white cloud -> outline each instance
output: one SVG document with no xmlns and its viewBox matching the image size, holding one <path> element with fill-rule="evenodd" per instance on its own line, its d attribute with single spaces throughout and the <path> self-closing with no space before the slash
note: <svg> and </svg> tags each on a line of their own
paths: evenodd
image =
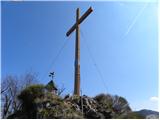
<svg viewBox="0 0 160 120">
<path fill-rule="evenodd" d="M 157 102 L 158 102 L 158 97 L 154 96 L 150 98 L 150 101 Z"/>
<path fill-rule="evenodd" d="M 157 96 L 153 96 L 151 97 L 147 100 L 142 100 L 134 101 L 134 102 L 130 104 L 132 109 L 136 111 L 144 109 L 155 110 L 155 111 L 159 111 L 158 106 L 158 97 Z"/>
</svg>

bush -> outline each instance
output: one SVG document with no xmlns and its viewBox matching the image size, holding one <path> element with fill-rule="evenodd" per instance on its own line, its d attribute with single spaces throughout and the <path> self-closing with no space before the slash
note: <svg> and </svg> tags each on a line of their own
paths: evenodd
<svg viewBox="0 0 160 120">
<path fill-rule="evenodd" d="M 33 85 L 29 87 L 28 87 L 22 91 L 18 97 L 18 98 L 21 102 L 22 103 L 22 107 L 21 111 L 19 111 L 11 116 L 9 117 L 12 118 L 13 118 L 17 116 L 19 118 L 33 118 L 31 119 L 37 118 L 41 119 L 46 118 L 44 119 L 63 118 L 82 118 L 82 116 L 80 112 L 76 111 L 73 110 L 71 105 L 64 102 L 62 98 L 60 96 L 53 94 L 50 90 L 46 89 L 46 87 L 42 85 Z"/>
<path fill-rule="evenodd" d="M 113 99 L 111 95 L 109 94 L 100 94 L 94 97 L 94 98 L 98 103 L 104 107 L 108 108 L 112 108 L 113 103 Z"/>
<path fill-rule="evenodd" d="M 45 93 L 45 90 L 43 85 L 39 84 L 37 85 L 32 85 L 23 90 L 18 96 L 18 98 L 21 102 L 22 103 L 21 106 L 22 111 L 23 111 L 27 114 L 28 118 L 36 118 L 36 106 L 35 102 L 37 98 L 41 98 L 44 97 Z"/>
<path fill-rule="evenodd" d="M 34 102 L 35 99 L 40 97 L 44 96 L 44 86 L 42 85 L 32 85 L 30 86 L 25 89 L 18 95 L 18 99 L 22 101 L 22 103 L 30 104 L 30 103 Z"/>
<path fill-rule="evenodd" d="M 131 110 L 131 108 L 130 108 L 128 103 L 126 99 L 120 96 L 114 95 L 116 96 L 112 96 L 109 94 L 100 94 L 94 97 L 94 99 L 100 104 L 100 108 L 98 109 L 107 109 L 112 111 L 116 113 L 116 114 L 120 114 L 124 113 L 132 111 Z"/>
<path fill-rule="evenodd" d="M 119 114 L 128 113 L 126 112 L 131 112 L 131 109 L 129 105 L 127 100 L 124 98 L 120 96 L 117 96 L 117 95 L 113 97 L 113 106 L 112 107 L 115 112 Z"/>
</svg>

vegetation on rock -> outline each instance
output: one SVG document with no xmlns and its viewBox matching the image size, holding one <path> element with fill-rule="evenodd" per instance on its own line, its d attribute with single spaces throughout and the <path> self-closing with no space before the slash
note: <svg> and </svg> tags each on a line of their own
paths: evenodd
<svg viewBox="0 0 160 120">
<path fill-rule="evenodd" d="M 136 112 L 133 112 L 130 107 L 126 99 L 120 96 L 107 94 L 100 94 L 94 97 L 89 97 L 85 95 L 81 96 L 72 95 L 74 96 L 67 95 L 63 97 L 59 95 L 64 91 L 64 87 L 60 90 L 55 87 L 55 83 L 51 80 L 47 85 L 39 84 L 29 84 L 20 91 L 16 93 L 14 99 L 16 99 L 19 106 L 16 110 L 10 113 L 5 114 L 5 118 L 18 119 L 31 119 L 29 118 L 36 119 L 79 119 L 83 118 L 92 119 L 99 119 L 126 118 L 144 118 L 144 117 Z"/>
<path fill-rule="evenodd" d="M 71 96 L 67 95 L 63 98 L 55 93 L 51 92 L 50 87 L 49 91 L 46 86 L 39 84 L 35 85 L 32 85 L 23 90 L 18 96 L 19 101 L 20 99 L 21 105 L 20 109 L 8 117 L 9 118 L 26 118 L 51 119 L 55 118 L 60 119 L 62 118 L 67 119 L 78 118 L 76 119 L 83 118 L 90 118 L 94 119 L 95 118 L 99 119 L 99 118 L 103 119 L 112 118 L 143 118 L 134 113 L 132 113 L 131 108 L 130 108 L 126 99 L 122 97 L 109 95 L 110 94 L 100 94 L 92 98 L 85 95 L 81 96 L 77 96 L 75 95 Z"/>
</svg>

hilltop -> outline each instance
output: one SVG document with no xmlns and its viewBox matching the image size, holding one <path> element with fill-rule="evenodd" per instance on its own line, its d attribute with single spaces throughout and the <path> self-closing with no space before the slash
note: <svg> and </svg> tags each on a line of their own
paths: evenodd
<svg viewBox="0 0 160 120">
<path fill-rule="evenodd" d="M 158 119 L 159 117 L 159 112 L 151 110 L 145 109 L 143 109 L 139 111 L 135 111 L 145 117 L 147 119 Z"/>
<path fill-rule="evenodd" d="M 21 106 L 19 110 L 16 111 L 12 114 L 8 116 L 8 118 L 27 119 L 31 118 L 34 119 L 51 119 L 55 118 L 60 119 L 68 119 L 75 118 L 79 119 L 81 118 L 102 119 L 123 118 L 146 118 L 141 115 L 137 113 L 132 111 L 126 99 L 120 96 L 107 94 L 100 94 L 94 97 L 89 97 L 85 95 L 81 96 L 72 95 L 74 96 L 67 95 L 64 97 L 59 96 L 55 90 L 55 89 L 51 90 L 51 86 L 38 84 L 36 85 L 32 85 L 24 89 L 18 96 L 19 101 L 21 102 Z"/>
</svg>

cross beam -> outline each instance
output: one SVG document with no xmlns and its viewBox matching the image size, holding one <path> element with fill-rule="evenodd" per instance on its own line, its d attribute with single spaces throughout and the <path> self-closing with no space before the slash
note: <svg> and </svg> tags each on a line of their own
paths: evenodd
<svg viewBox="0 0 160 120">
<path fill-rule="evenodd" d="M 66 34 L 67 38 L 75 29 L 76 31 L 76 36 L 75 51 L 75 76 L 74 91 L 74 95 L 78 95 L 79 97 L 80 93 L 80 36 L 79 27 L 80 25 L 89 14 L 93 11 L 91 7 L 80 17 L 78 16 L 80 16 L 80 12 L 79 8 L 77 8 L 76 15 L 76 23 L 70 28 Z"/>
<path fill-rule="evenodd" d="M 82 23 L 85 18 L 93 11 L 92 7 L 91 7 L 80 17 L 82 18 L 78 19 L 78 22 L 77 22 L 70 28 L 66 34 L 67 37 L 75 30 L 77 25 Z"/>
</svg>

